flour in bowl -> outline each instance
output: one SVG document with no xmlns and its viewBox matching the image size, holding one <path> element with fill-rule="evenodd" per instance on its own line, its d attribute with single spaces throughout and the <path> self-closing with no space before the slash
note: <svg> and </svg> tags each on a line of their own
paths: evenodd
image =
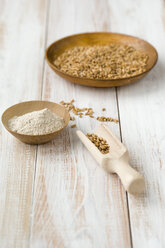
<svg viewBox="0 0 165 248">
<path fill-rule="evenodd" d="M 18 133 L 22 134 L 35 135 L 41 135 L 54 132 L 59 130 L 64 127 L 65 123 L 63 118 L 59 117 L 59 116 L 52 112 L 47 108 L 41 110 L 28 113 L 21 116 L 15 116 L 8 121 L 8 125 L 11 130 Z"/>
</svg>

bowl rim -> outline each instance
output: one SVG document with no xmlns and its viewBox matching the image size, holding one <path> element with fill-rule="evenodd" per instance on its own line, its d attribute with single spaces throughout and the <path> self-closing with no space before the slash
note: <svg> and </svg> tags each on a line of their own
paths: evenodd
<svg viewBox="0 0 165 248">
<path fill-rule="evenodd" d="M 62 105 L 51 101 L 39 100 L 32 100 L 30 101 L 26 101 L 20 102 L 9 107 L 2 113 L 1 117 L 1 121 L 6 130 L 13 134 L 14 135 L 20 135 L 25 137 L 29 136 L 36 137 L 45 137 L 47 135 L 52 135 L 56 133 L 60 132 L 65 128 L 68 126 L 70 118 L 70 114 L 68 110 Z M 43 134 L 36 134 L 38 135 L 30 134 L 22 134 L 11 130 L 8 126 L 4 124 L 4 117 L 6 113 L 9 109 L 21 104 L 27 103 L 31 103 L 29 102 L 43 102 L 57 104 L 55 105 L 60 105 L 60 107 L 64 108 L 66 112 L 67 113 L 69 118 L 68 117 L 68 122 L 65 122 L 65 125 L 60 129 L 54 132 Z M 27 113 L 29 113 L 28 111 Z"/>
<path fill-rule="evenodd" d="M 145 40 L 135 36 L 129 35 L 123 33 L 109 32 L 86 32 L 82 33 L 79 33 L 67 36 L 64 37 L 59 39 L 52 43 L 46 48 L 45 52 L 45 56 L 46 60 L 50 67 L 51 67 L 56 71 L 63 74 L 64 75 L 68 77 L 68 76 L 74 79 L 79 79 L 93 81 L 100 81 L 107 82 L 112 81 L 114 82 L 120 80 L 127 80 L 135 78 L 145 74 L 149 72 L 156 64 L 158 60 L 158 53 L 155 47 L 149 43 L 149 42 Z M 140 40 L 148 44 L 154 51 L 156 55 L 156 58 L 153 64 L 150 68 L 145 71 L 134 76 L 122 78 L 114 79 L 92 79 L 83 77 L 73 76 L 64 72 L 63 72 L 59 69 L 50 61 L 48 57 L 48 53 L 49 49 L 55 45 L 55 44 L 68 38 L 71 38 L 75 36 L 85 35 L 89 35 L 87 34 L 96 34 L 101 35 L 105 34 L 114 35 L 119 35 L 119 36 L 135 38 L 135 39 Z"/>
</svg>

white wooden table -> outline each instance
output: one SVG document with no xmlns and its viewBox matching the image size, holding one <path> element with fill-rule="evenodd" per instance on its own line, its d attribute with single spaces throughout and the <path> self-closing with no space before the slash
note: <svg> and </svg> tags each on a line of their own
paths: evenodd
<svg viewBox="0 0 165 248">
<path fill-rule="evenodd" d="M 93 107 L 97 113 L 101 115 L 101 108 L 105 107 L 110 116 L 121 119 L 119 124 L 111 123 L 109 125 L 116 135 L 121 138 L 128 148 L 130 154 L 132 166 L 144 175 L 146 182 L 146 192 L 138 197 L 127 195 L 116 176 L 107 174 L 99 168 L 88 152 L 76 137 L 74 129 L 68 128 L 52 142 L 44 145 L 36 146 L 26 145 L 14 139 L 0 124 L 0 248 L 22 248 L 26 247 L 39 248 L 131 248 L 165 248 L 165 242 L 165 130 L 164 126 L 165 116 L 165 73 L 164 69 L 165 59 L 165 2 L 160 0 L 144 0 L 128 1 L 117 0 L 20 0 L 8 1 L 0 0 L 0 109 L 1 113 L 8 107 L 21 101 L 40 99 L 58 102 L 62 100 L 70 101 L 74 97 L 77 106 Z M 62 79 L 53 72 L 45 62 L 44 55 L 45 48 L 55 40 L 70 34 L 91 31 L 106 31 L 119 32 L 134 35 L 149 41 L 157 48 L 159 55 L 159 61 L 155 68 L 140 82 L 125 87 L 104 89 L 89 88 L 72 84 Z M 86 132 L 96 127 L 99 123 L 89 118 L 77 119 L 77 127 Z"/>
</svg>

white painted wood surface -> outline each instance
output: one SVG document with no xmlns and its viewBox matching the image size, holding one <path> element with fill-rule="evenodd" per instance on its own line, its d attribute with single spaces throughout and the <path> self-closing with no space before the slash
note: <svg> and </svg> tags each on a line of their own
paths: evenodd
<svg viewBox="0 0 165 248">
<path fill-rule="evenodd" d="M 164 222 L 165 224 L 165 208 L 164 204 L 165 196 L 165 182 L 164 180 L 165 172 L 164 168 L 165 164 L 165 133 L 164 129 L 165 115 L 165 70 L 164 72 L 165 56 L 164 42 L 165 40 L 165 1 L 157 1 L 130 1 L 127 6 L 121 0 L 119 3 L 123 13 L 127 13 L 127 17 L 123 21 L 121 28 L 118 20 L 114 25 L 114 29 L 117 26 L 119 32 L 124 32 L 139 36 L 150 42 L 157 48 L 159 55 L 159 60 L 157 65 L 149 75 L 140 82 L 133 85 L 118 90 L 118 96 L 121 126 L 123 142 L 127 145 L 131 156 L 131 163 L 144 174 L 146 181 L 146 191 L 144 195 L 138 198 L 129 196 L 129 201 L 130 217 L 132 237 L 134 247 L 145 247 L 150 248 L 165 247 Z M 112 8 L 113 10 L 116 6 L 113 0 Z"/>
<path fill-rule="evenodd" d="M 43 67 L 46 13 L 45 10 L 46 6 L 46 2 L 38 0 L 29 2 L 25 0 L 9 1 L 0 0 L 0 5 L 0 90 L 0 111 L 1 113 L 8 107 L 18 102 L 28 100 L 41 98 L 41 87 Z M 35 168 L 36 154 L 36 146 L 25 145 L 19 142 L 8 134 L 0 124 L 0 248 L 25 247 L 29 247 L 29 242 L 31 218 L 31 212 L 33 197 L 33 185 Z"/>
<path fill-rule="evenodd" d="M 119 180 L 106 174 L 98 168 L 95 162 L 84 148 L 79 140 L 78 140 L 74 129 L 68 129 L 49 145 L 44 146 L 40 146 L 38 150 L 33 213 L 34 216 L 33 223 L 31 247 L 43 247 L 48 244 L 52 247 L 107 247 L 111 246 L 130 247 L 130 241 L 125 193 L 120 186 Z M 76 86 L 65 81 L 51 71 L 46 63 L 44 75 L 43 98 L 45 100 L 58 101 L 75 99 L 78 106 L 92 106 L 98 113 L 104 105 L 115 118 L 117 115 L 116 94 L 114 88 L 108 92 L 98 89 Z M 85 31 L 87 23 L 79 22 L 79 16 L 84 16 L 87 8 L 80 8 L 76 7 L 77 12 L 72 20 L 71 16 L 74 14 L 75 4 L 75 0 L 69 3 L 66 1 L 52 1 L 50 5 L 47 45 L 59 38 L 70 33 L 81 32 Z M 89 118 L 77 119 L 77 125 L 82 131 L 86 132 L 94 128 L 99 123 Z M 96 1 L 91 1 L 91 7 L 90 14 L 92 17 L 97 10 Z M 90 29 L 95 30 L 95 24 L 92 18 L 90 21 Z M 112 124 L 113 129 L 119 136 L 119 129 L 117 125 Z M 74 28 L 75 22 L 77 23 L 79 28 Z M 82 3 L 87 7 L 88 1 Z M 101 95 L 100 101 L 96 101 L 92 99 L 98 99 Z M 65 23 L 63 17 L 63 16 L 65 16 Z M 76 15 L 78 19 L 75 21 Z M 94 19 L 100 18 L 99 16 Z"/>
<path fill-rule="evenodd" d="M 12 137 L 0 125 L 0 248 L 26 247 L 43 248 L 47 247 L 68 248 L 105 248 L 114 247 L 125 248 L 134 247 L 165 248 L 164 226 L 165 220 L 164 166 L 165 162 L 164 149 L 165 132 L 163 126 L 165 118 L 164 108 L 165 80 L 163 65 L 165 61 L 164 41 L 165 37 L 165 3 L 160 0 L 131 1 L 74 0 L 40 0 L 6 1 L 0 0 L 0 102 L 0 113 L 7 107 L 20 101 L 36 99 L 40 98 L 57 102 L 74 98 L 77 106 L 91 106 L 97 114 L 101 113 L 102 107 L 106 107 L 108 114 L 115 118 L 120 116 L 121 134 L 130 154 L 132 166 L 141 172 L 145 177 L 147 185 L 145 194 L 139 197 L 127 196 L 117 177 L 106 173 L 100 169 L 76 136 L 75 129 L 68 128 L 52 142 L 47 144 L 36 147 L 22 144 Z M 70 34 L 88 31 L 108 31 L 125 33 L 135 35 L 145 39 L 155 45 L 159 53 L 159 63 L 149 75 L 140 82 L 117 89 L 117 94 L 115 88 L 105 89 L 90 88 L 74 85 L 62 79 L 53 72 L 44 61 L 44 53 L 45 47 L 55 40 Z M 86 117 L 86 118 L 76 120 L 77 127 L 84 132 L 92 130 L 100 123 Z M 112 123 L 109 125 L 116 135 L 120 138 L 120 128 L 118 124 Z"/>
</svg>

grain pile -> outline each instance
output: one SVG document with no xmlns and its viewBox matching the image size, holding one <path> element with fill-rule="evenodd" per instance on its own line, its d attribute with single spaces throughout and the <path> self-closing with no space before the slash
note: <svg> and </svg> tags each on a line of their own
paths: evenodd
<svg viewBox="0 0 165 248">
<path fill-rule="evenodd" d="M 54 63 L 57 68 L 63 72 L 73 76 L 84 78 L 95 79 L 112 79 L 127 78 L 138 75 L 146 71 L 146 67 L 148 59 L 148 55 L 140 51 L 139 51 L 132 47 L 127 45 L 116 44 L 110 43 L 109 45 L 105 45 L 99 46 L 100 45 L 88 46 L 79 46 L 71 48 L 67 50 L 55 59 Z"/>
<path fill-rule="evenodd" d="M 92 143 L 94 143 L 96 147 L 100 150 L 101 153 L 105 154 L 109 153 L 109 150 L 110 148 L 106 140 L 101 137 L 99 137 L 95 134 L 93 133 L 91 134 L 87 133 L 87 135 L 86 135 Z"/>
</svg>

